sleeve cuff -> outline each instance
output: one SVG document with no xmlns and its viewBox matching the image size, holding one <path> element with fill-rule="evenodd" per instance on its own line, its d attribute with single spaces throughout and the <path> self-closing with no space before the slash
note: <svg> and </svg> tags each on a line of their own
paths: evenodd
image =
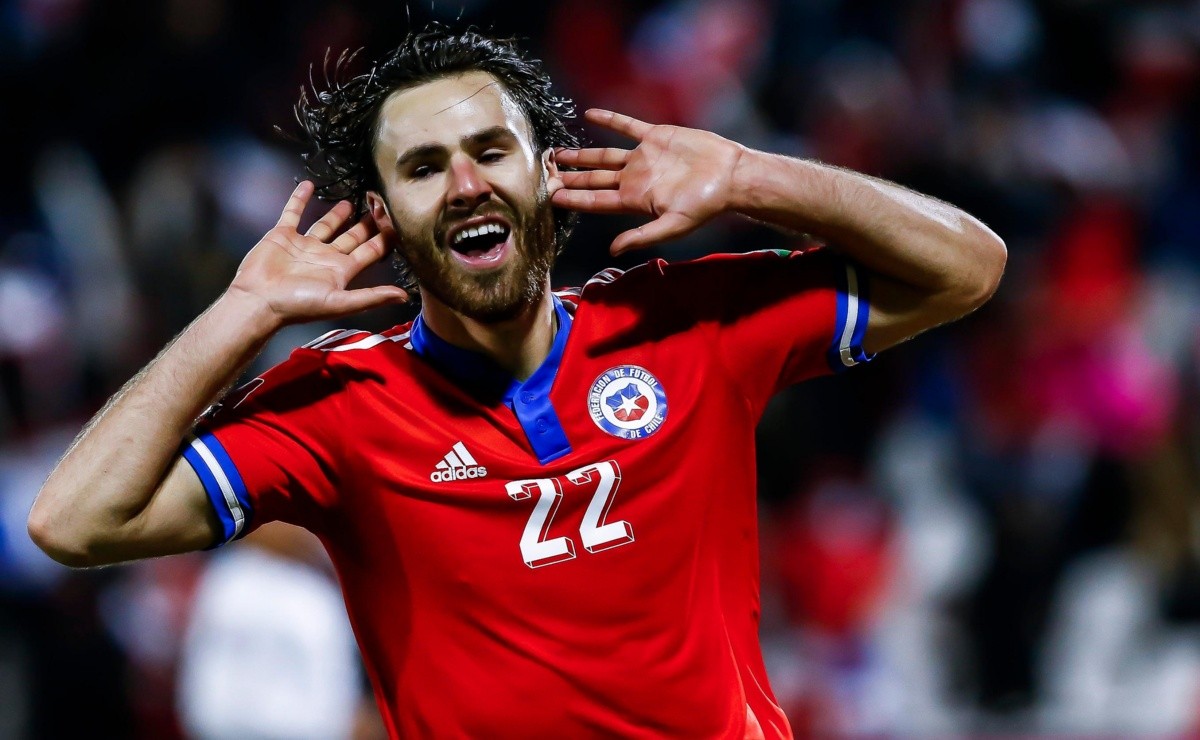
<svg viewBox="0 0 1200 740">
<path fill-rule="evenodd" d="M 222 524 L 223 536 L 211 549 L 224 544 L 245 534 L 251 513 L 247 492 L 243 479 L 228 454 L 215 436 L 208 432 L 199 431 L 185 439 L 181 453 L 198 475 L 207 493 L 210 503 Z"/>
<path fill-rule="evenodd" d="M 870 361 L 876 355 L 865 352 L 862 346 L 868 322 L 869 306 L 866 281 L 861 279 L 858 270 L 854 264 L 848 261 L 844 265 L 844 271 L 840 276 L 839 285 L 836 296 L 836 320 L 833 341 L 828 354 L 828 361 L 834 372 L 840 372 L 861 363 Z"/>
</svg>

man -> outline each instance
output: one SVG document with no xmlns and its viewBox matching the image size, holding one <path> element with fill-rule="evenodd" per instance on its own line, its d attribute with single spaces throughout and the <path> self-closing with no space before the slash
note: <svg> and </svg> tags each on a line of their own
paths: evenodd
<svg viewBox="0 0 1200 740">
<path fill-rule="evenodd" d="M 295 230 L 315 185 L 299 184 L 278 223 L 246 257 L 227 292 L 119 393 L 86 429 L 47 481 L 29 518 L 32 538 L 60 562 L 84 566 L 210 547 L 276 518 L 307 527 L 321 537 L 335 564 L 385 723 L 395 737 L 788 737 L 791 732 L 768 687 L 757 640 L 758 599 L 753 428 L 771 394 L 788 384 L 869 359 L 871 354 L 976 308 L 994 292 L 1005 262 L 1004 244 L 978 221 L 951 206 L 855 173 L 751 150 L 707 132 L 646 123 L 609 111 L 588 110 L 586 120 L 632 138 L 633 149 L 562 148 L 570 103 L 551 95 L 547 78 L 507 42 L 436 29 L 412 36 L 371 70 L 300 103 L 298 114 L 314 146 L 307 161 L 326 195 L 347 197 L 367 215 L 343 231 L 356 208 L 339 202 L 303 235 Z M 626 272 L 603 271 L 579 290 L 551 293 L 548 272 L 572 211 L 647 214 L 653 220 L 616 238 L 613 254 L 673 239 L 728 211 L 821 237 L 838 247 L 792 254 L 723 255 L 675 265 L 656 261 Z M 407 300 L 408 292 L 391 285 L 347 291 L 349 280 L 395 248 L 420 291 L 423 312 L 414 322 L 379 334 L 334 331 L 295 351 L 289 360 L 228 396 L 193 429 L 194 421 L 280 327 Z"/>
</svg>

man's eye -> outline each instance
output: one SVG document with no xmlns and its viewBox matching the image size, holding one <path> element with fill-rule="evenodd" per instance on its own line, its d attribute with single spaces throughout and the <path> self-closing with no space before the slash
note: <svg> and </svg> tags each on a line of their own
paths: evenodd
<svg viewBox="0 0 1200 740">
<path fill-rule="evenodd" d="M 421 165 L 414 168 L 411 172 L 411 176 L 415 179 L 423 179 L 435 173 L 435 169 L 429 165 Z"/>
<path fill-rule="evenodd" d="M 479 161 L 485 163 L 496 162 L 504 158 L 504 152 L 497 150 L 490 150 L 479 156 Z"/>
</svg>

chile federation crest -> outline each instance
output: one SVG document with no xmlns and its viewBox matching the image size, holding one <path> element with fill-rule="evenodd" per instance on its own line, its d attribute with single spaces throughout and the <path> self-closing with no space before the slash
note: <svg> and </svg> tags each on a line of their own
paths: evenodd
<svg viewBox="0 0 1200 740">
<path fill-rule="evenodd" d="M 620 438 L 633 440 L 647 437 L 658 431 L 665 420 L 667 412 L 667 401 L 664 389 L 656 377 L 644 368 L 634 365 L 623 365 L 609 369 L 596 378 L 589 391 L 588 402 L 589 411 L 593 420 L 599 428 L 609 434 Z"/>
</svg>

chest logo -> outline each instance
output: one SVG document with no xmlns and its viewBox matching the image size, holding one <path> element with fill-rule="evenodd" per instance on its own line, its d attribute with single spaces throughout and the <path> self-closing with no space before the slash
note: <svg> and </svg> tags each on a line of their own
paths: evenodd
<svg viewBox="0 0 1200 740">
<path fill-rule="evenodd" d="M 434 471 L 429 475 L 432 482 L 447 482 L 486 477 L 487 473 L 486 467 L 479 465 L 461 441 L 453 445 L 452 449 L 436 465 Z"/>
<path fill-rule="evenodd" d="M 588 406 L 591 417 L 599 428 L 609 434 L 624 439 L 640 439 L 650 436 L 660 429 L 667 415 L 667 401 L 665 391 L 657 378 L 644 368 L 634 365 L 623 365 L 609 369 L 596 378 L 589 391 Z"/>
</svg>

